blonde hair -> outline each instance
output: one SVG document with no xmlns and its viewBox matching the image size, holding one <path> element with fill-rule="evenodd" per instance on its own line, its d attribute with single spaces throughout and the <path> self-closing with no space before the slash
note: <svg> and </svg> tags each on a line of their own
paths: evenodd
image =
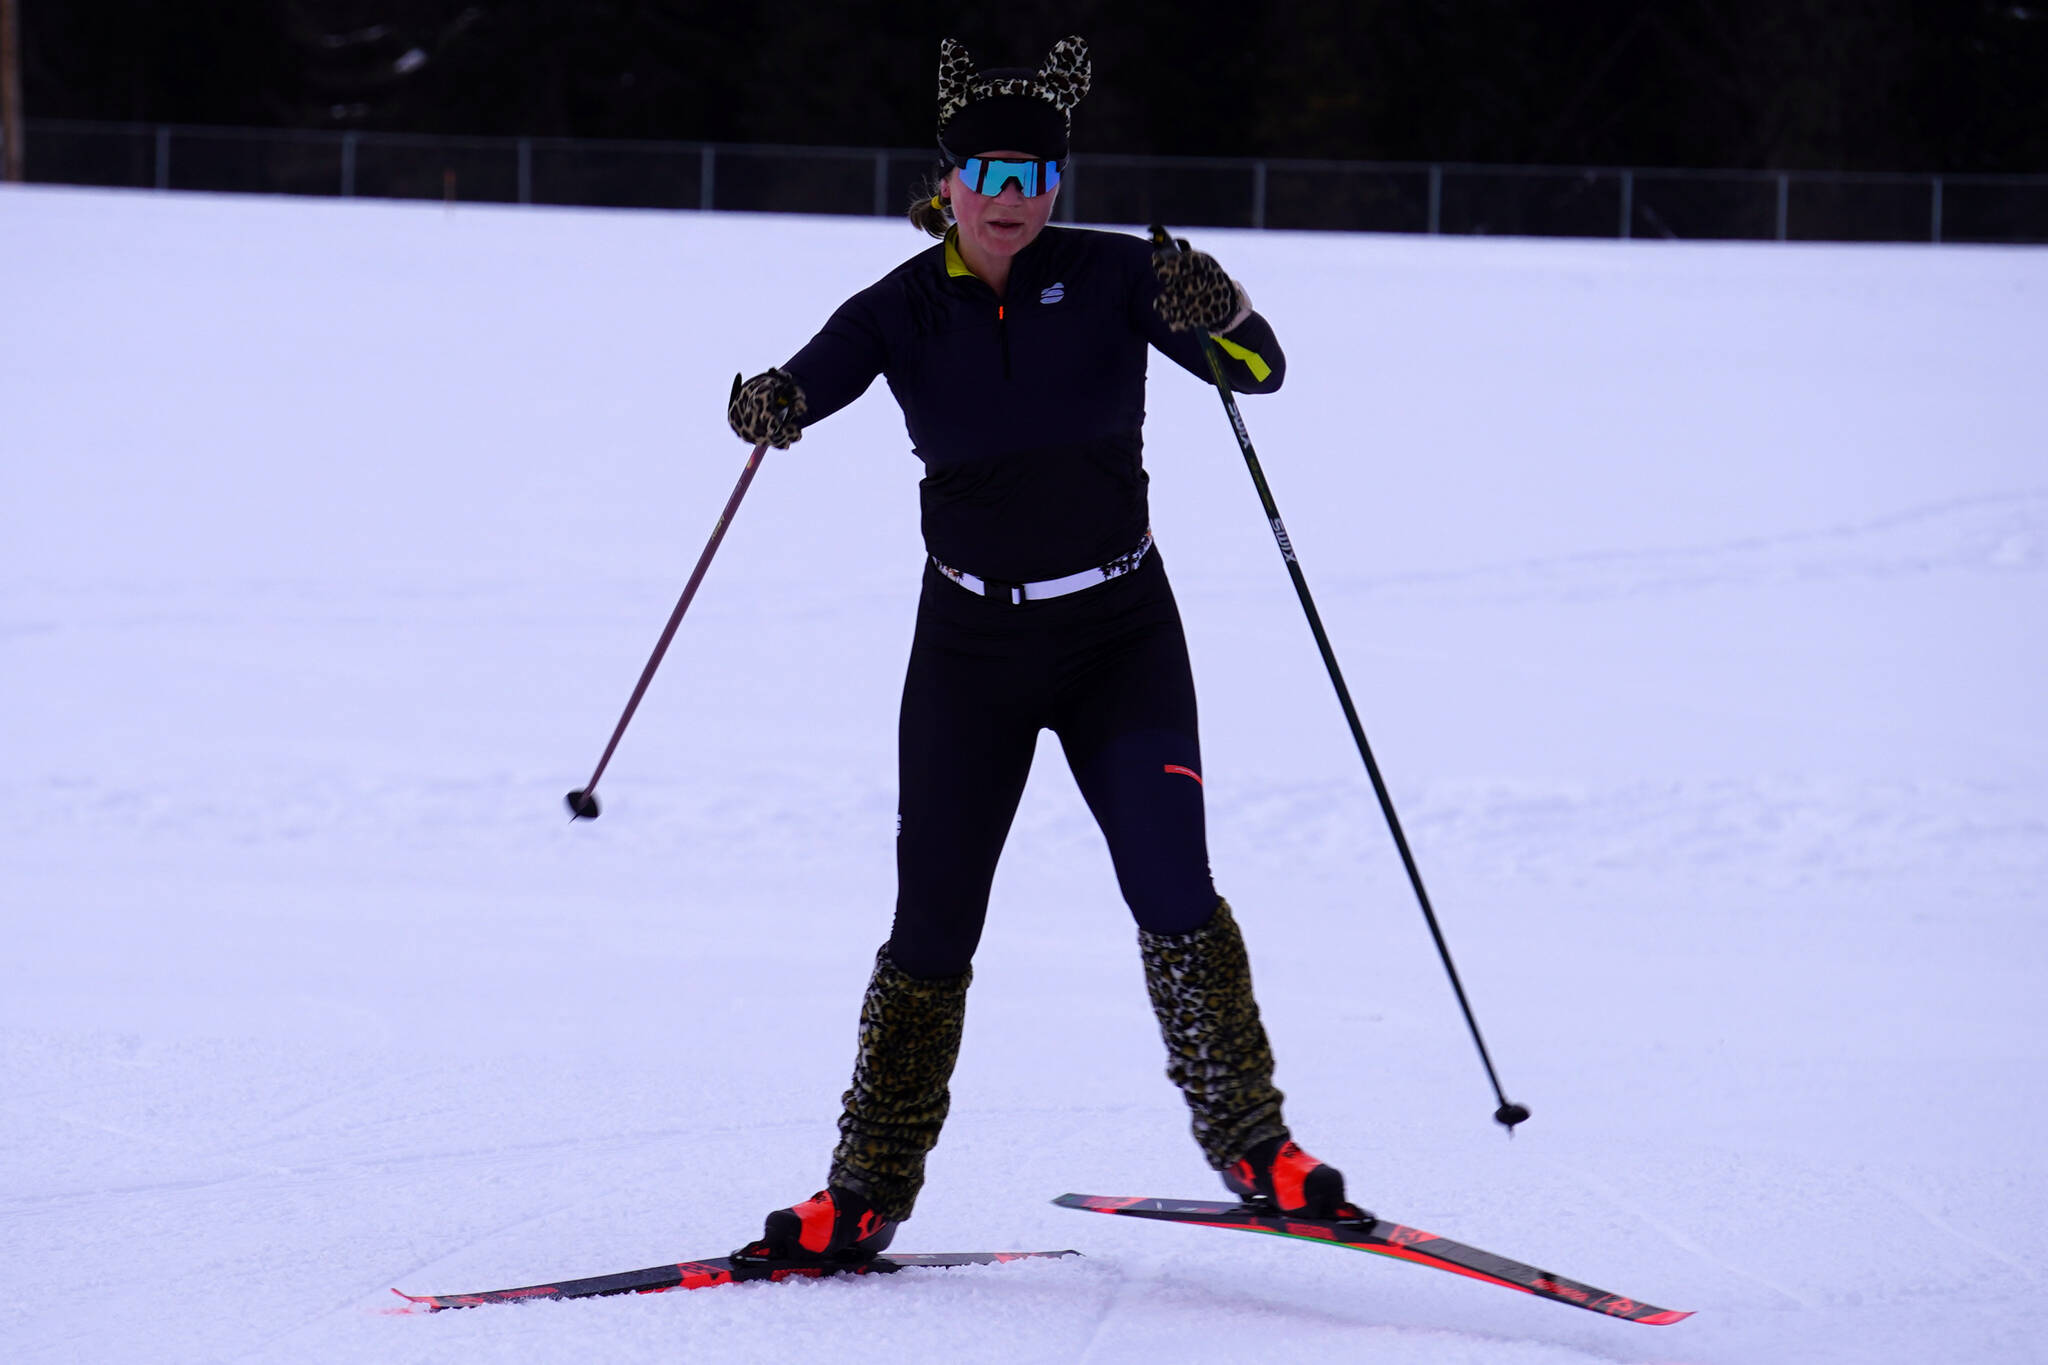
<svg viewBox="0 0 2048 1365">
<path fill-rule="evenodd" d="M 950 208 L 944 197 L 952 166 L 942 160 L 918 182 L 908 209 L 908 216 L 911 223 L 934 238 L 944 239 L 953 221 Z"/>
</svg>

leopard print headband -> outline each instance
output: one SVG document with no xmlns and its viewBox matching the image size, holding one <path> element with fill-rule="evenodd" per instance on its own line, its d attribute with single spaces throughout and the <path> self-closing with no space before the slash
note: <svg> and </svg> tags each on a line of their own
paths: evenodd
<svg viewBox="0 0 2048 1365">
<path fill-rule="evenodd" d="M 1079 36 L 1068 36 L 1055 43 L 1037 73 L 1022 73 L 1005 70 L 978 74 L 966 46 L 949 37 L 942 41 L 939 71 L 939 128 L 943 128 L 965 106 L 993 96 L 1025 95 L 1043 99 L 1055 107 L 1070 128 L 1073 108 L 1089 90 L 1091 65 L 1087 43 Z"/>
</svg>

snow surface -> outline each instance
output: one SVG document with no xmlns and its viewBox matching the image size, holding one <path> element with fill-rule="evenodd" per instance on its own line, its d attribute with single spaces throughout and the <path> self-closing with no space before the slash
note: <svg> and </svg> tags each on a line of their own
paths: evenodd
<svg viewBox="0 0 2048 1365">
<path fill-rule="evenodd" d="M 1558 242 L 1205 233 L 1287 340 L 1288 387 L 1245 411 L 1509 1088 L 1536 1116 L 1511 1143 L 1488 1119 L 1493 1105 L 1213 393 L 1156 361 L 1149 430 L 1157 528 L 1179 590 L 1203 697 L 1214 867 L 1246 926 L 1296 1131 L 1381 1213 L 1699 1316 L 1648 1329 L 1384 1260 L 1262 1238 L 1084 1217 L 1045 1202 L 1063 1191 L 1215 1196 L 1169 1084 L 1107 856 L 1049 744 L 998 876 L 951 1120 L 903 1250 L 1080 1247 L 1086 1260 L 406 1317 L 385 1290 L 464 1291 L 724 1253 L 822 1180 L 861 987 L 892 908 L 893 727 L 919 572 L 914 460 L 884 389 L 769 459 L 611 772 L 599 823 L 564 819 L 745 457 L 722 422 L 729 376 L 781 361 L 841 299 L 920 246 L 902 225 L 846 219 L 606 213 L 11 189 L 0 195 L 0 903 L 0 1342 L 9 1361 L 1118 1360 L 1461 1362 L 2018 1362 L 2048 1358 L 2043 874 L 2048 872 L 2047 253 L 2032 250 Z"/>
</svg>

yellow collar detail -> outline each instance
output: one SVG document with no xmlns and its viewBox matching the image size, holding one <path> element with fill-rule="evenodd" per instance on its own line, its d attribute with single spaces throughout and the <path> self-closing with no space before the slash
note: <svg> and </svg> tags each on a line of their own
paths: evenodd
<svg viewBox="0 0 2048 1365">
<path fill-rule="evenodd" d="M 946 266 L 949 277 L 972 277 L 973 273 L 966 264 L 958 249 L 958 227 L 956 225 L 949 228 L 944 240 Z"/>
</svg>

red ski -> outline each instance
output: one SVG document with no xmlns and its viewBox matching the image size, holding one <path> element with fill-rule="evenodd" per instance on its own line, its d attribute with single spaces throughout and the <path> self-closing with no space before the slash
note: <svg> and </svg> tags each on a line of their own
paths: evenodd
<svg viewBox="0 0 2048 1365">
<path fill-rule="evenodd" d="M 1292 1218 L 1268 1208 L 1225 1202 L 1069 1194 L 1052 1201 L 1063 1207 L 1172 1222 L 1258 1232 L 1347 1247 L 1439 1269 L 1618 1318 L 1653 1325 L 1670 1325 L 1691 1316 L 1690 1312 L 1669 1310 L 1616 1294 L 1426 1232 L 1362 1214 L 1356 1220 Z"/>
<path fill-rule="evenodd" d="M 899 1254 L 847 1265 L 737 1265 L 727 1257 L 657 1266 L 606 1275 L 517 1288 L 433 1296 L 414 1296 L 392 1289 L 413 1307 L 394 1312 L 430 1311 L 546 1299 L 555 1300 L 700 1289 L 741 1282 L 895 1273 L 902 1270 L 1004 1263 L 1021 1259 L 1060 1258 L 1080 1254 L 1071 1250 L 1060 1251 Z"/>
</svg>

